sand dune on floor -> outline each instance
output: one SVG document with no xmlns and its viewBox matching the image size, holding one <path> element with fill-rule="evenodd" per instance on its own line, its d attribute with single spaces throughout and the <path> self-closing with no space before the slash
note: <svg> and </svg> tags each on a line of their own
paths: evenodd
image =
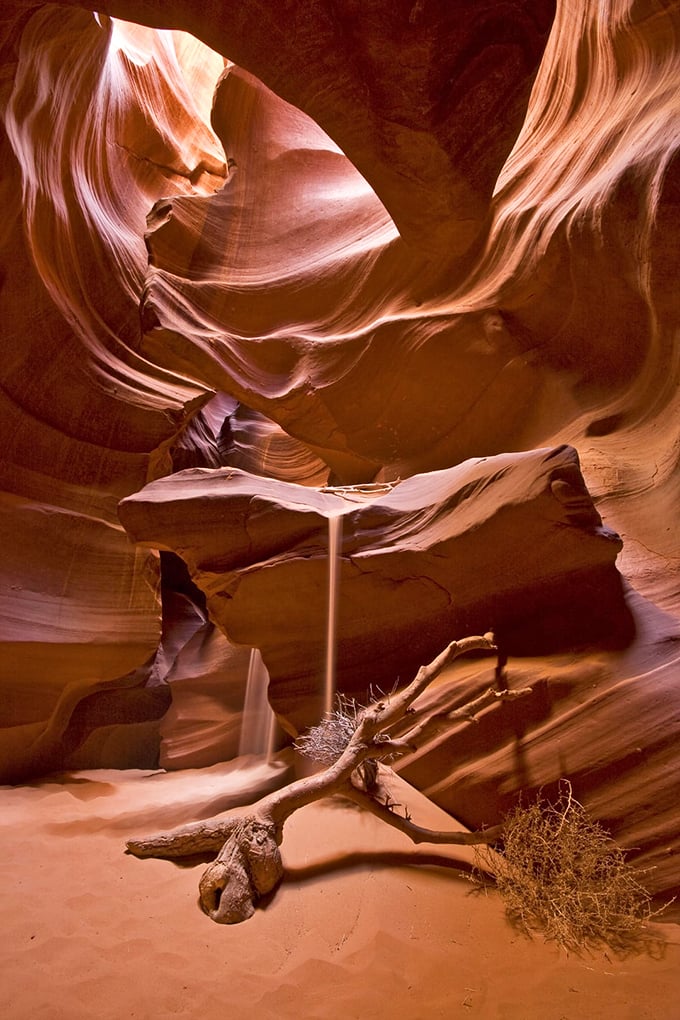
<svg viewBox="0 0 680 1020">
<path fill-rule="evenodd" d="M 5 948 L 0 1008 L 6 1020 L 164 1020 L 186 1017 L 274 1020 L 413 1020 L 468 1017 L 504 1020 L 617 1020 L 644 1017 L 671 1020 L 680 990 L 680 934 L 676 925 L 657 925 L 666 945 L 660 953 L 620 959 L 601 951 L 577 957 L 539 939 L 529 940 L 510 927 L 498 896 L 477 891 L 467 878 L 471 856 L 467 848 L 413 847 L 405 837 L 344 803 L 329 801 L 302 809 L 288 821 L 283 848 L 287 875 L 271 901 L 248 922 L 234 927 L 214 925 L 198 908 L 196 891 L 202 865 L 182 867 L 167 861 L 136 859 L 123 853 L 125 836 L 167 826 L 191 814 L 199 817 L 235 799 L 237 785 L 249 783 L 253 799 L 272 775 L 219 766 L 180 774 L 99 770 L 68 775 L 16 788 L 3 788 L 0 839 L 6 875 L 1 901 Z M 416 821 L 434 827 L 452 827 L 452 819 L 403 783 L 404 794 Z"/>
</svg>

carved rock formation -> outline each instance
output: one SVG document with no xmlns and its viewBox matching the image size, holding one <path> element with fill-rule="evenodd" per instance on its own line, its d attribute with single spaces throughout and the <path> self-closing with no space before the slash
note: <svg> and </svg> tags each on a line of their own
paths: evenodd
<svg viewBox="0 0 680 1020">
<path fill-rule="evenodd" d="M 606 638 L 612 645 L 630 638 L 629 618 L 614 562 L 621 545 L 618 535 L 605 528 L 586 491 L 574 449 L 564 448 L 477 459 L 447 470 L 412 476 L 366 503 L 355 489 L 318 491 L 265 479 L 232 469 L 183 471 L 152 483 L 120 504 L 120 518 L 134 541 L 176 553 L 187 563 L 194 583 L 205 595 L 210 616 L 233 641 L 260 648 L 271 679 L 269 701 L 288 725 L 299 729 L 317 722 L 322 710 L 328 612 L 329 530 L 335 520 L 341 530 L 337 599 L 337 689 L 365 698 L 370 684 L 386 689 L 400 676 L 403 682 L 450 637 L 492 628 L 506 653 L 551 651 Z"/>
<path fill-rule="evenodd" d="M 680 118 L 677 105 L 680 8 L 675 0 L 557 1 L 403 0 L 207 1 L 102 0 L 95 17 L 82 1 L 55 5 L 9 0 L 0 18 L 0 195 L 1 450 L 0 461 L 0 772 L 14 780 L 64 767 L 155 763 L 164 739 L 163 761 L 207 762 L 208 746 L 233 747 L 243 675 L 221 688 L 221 665 L 239 658 L 203 618 L 200 592 L 156 556 L 133 548 L 117 518 L 117 503 L 174 471 L 227 466 L 304 486 L 405 479 L 394 491 L 467 460 L 572 444 L 600 516 L 624 538 L 618 562 L 639 632 L 631 651 L 606 662 L 616 710 L 598 717 L 598 734 L 621 734 L 600 772 L 598 740 L 579 742 L 578 772 L 601 807 L 631 744 L 646 751 L 660 800 L 667 797 L 677 713 L 675 688 L 664 680 L 661 713 L 649 680 L 629 731 L 618 682 L 673 668 L 679 606 L 677 520 L 680 485 L 678 249 Z M 517 792 L 510 737 L 490 762 L 479 747 L 468 752 L 478 797 Z M 537 751 L 562 732 L 560 698 L 553 727 L 532 720 L 522 738 L 540 759 L 540 781 L 554 779 L 560 762 Z M 655 836 L 633 823 L 631 842 L 671 841 L 671 808 Z M 631 778 L 621 795 L 621 818 L 645 815 Z M 223 730 L 208 737 L 200 701 L 214 699 Z M 566 561 L 557 542 L 545 562 L 545 579 L 554 583 Z M 318 576 L 325 513 L 313 512 Z M 186 696 L 167 711 L 174 677 Z M 411 643 L 394 619 L 393 642 Z M 573 602 L 586 618 L 587 591 Z M 272 530 L 289 526 L 282 510 Z"/>
</svg>

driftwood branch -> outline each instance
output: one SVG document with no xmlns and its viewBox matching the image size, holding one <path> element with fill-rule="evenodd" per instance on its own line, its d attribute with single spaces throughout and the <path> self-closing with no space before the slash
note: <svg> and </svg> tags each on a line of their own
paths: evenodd
<svg viewBox="0 0 680 1020">
<path fill-rule="evenodd" d="M 274 889 L 284 873 L 279 849 L 285 822 L 293 812 L 323 797 L 341 794 L 364 807 L 415 842 L 464 845 L 487 844 L 499 837 L 499 827 L 472 833 L 428 830 L 412 822 L 407 812 L 398 813 L 386 792 L 386 779 L 392 771 L 380 761 L 409 752 L 434 717 L 408 728 L 400 737 L 393 737 L 386 731 L 406 717 L 414 701 L 452 660 L 470 651 L 496 651 L 492 634 L 451 642 L 433 661 L 419 669 L 413 681 L 403 690 L 374 702 L 357 713 L 355 728 L 340 756 L 322 771 L 268 794 L 243 814 L 189 825 L 145 839 L 129 840 L 127 850 L 138 857 L 179 857 L 201 852 L 218 851 L 215 861 L 207 868 L 198 887 L 202 909 L 218 923 L 236 923 L 251 917 L 258 899 Z M 523 696 L 529 690 L 514 691 L 490 689 L 466 706 L 445 714 L 448 719 L 472 720 L 479 711 L 502 698 Z"/>
<path fill-rule="evenodd" d="M 416 844 L 424 843 L 458 845 L 479 845 L 493 843 L 500 837 L 502 826 L 494 826 L 487 829 L 469 832 L 465 831 L 433 830 L 421 826 L 413 822 L 405 807 L 403 815 L 396 810 L 403 805 L 390 803 L 389 795 L 385 792 L 383 801 L 380 797 L 381 791 L 385 791 L 391 776 L 395 775 L 387 766 L 379 765 L 379 779 L 377 789 L 371 793 L 357 787 L 353 784 L 342 792 L 344 796 L 366 809 L 389 825 L 403 833 Z"/>
<path fill-rule="evenodd" d="M 428 715 L 401 734 L 399 738 L 394 743 L 404 743 L 414 749 L 423 736 L 429 733 L 441 722 L 477 722 L 477 715 L 491 705 L 502 701 L 515 700 L 526 696 L 532 693 L 532 688 L 526 687 L 512 690 L 508 689 L 500 690 L 490 687 L 475 699 L 453 710 L 444 710 Z"/>
<path fill-rule="evenodd" d="M 180 858 L 202 853 L 218 852 L 232 834 L 235 824 L 233 817 L 220 822 L 213 820 L 190 823 L 180 828 L 146 838 L 128 840 L 126 846 L 128 851 L 138 857 Z"/>
</svg>

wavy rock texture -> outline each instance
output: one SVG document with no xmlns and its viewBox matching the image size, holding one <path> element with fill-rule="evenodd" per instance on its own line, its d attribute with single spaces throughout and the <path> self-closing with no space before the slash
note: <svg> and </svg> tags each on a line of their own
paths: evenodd
<svg viewBox="0 0 680 1020">
<path fill-rule="evenodd" d="M 104 31 L 88 13 L 44 7 L 7 43 L 2 105 L 5 129 L 2 141 L 4 208 L 14 212 L 3 224 L 1 311 L 4 349 L 2 392 L 3 449 L 1 462 L 3 559 L 1 680 L 4 726 L 3 771 L 10 776 L 58 767 L 69 757 L 71 740 L 62 738 L 76 704 L 100 685 L 139 688 L 144 663 L 153 659 L 160 631 L 156 564 L 132 549 L 117 519 L 117 501 L 164 467 L 164 446 L 210 393 L 203 385 L 153 365 L 132 350 L 139 330 L 139 300 L 147 261 L 143 238 L 146 211 L 159 193 L 186 191 L 190 169 L 202 161 L 213 166 L 212 182 L 223 180 L 223 160 L 216 140 L 205 127 L 198 129 L 195 104 L 182 80 L 180 58 L 152 31 L 121 28 Z M 167 696 L 121 695 L 118 722 L 147 723 L 167 708 Z M 143 726 L 130 757 L 148 757 L 149 726 Z M 176 92 L 176 105 L 169 121 L 168 100 Z"/>
<path fill-rule="evenodd" d="M 0 16 L 2 384 L 0 678 L 2 775 L 12 780 L 78 764 L 204 764 L 233 748 L 245 678 L 241 667 L 222 685 L 224 664 L 248 657 L 206 622 L 204 598 L 173 560 L 133 548 L 116 516 L 118 502 L 172 471 L 238 468 L 256 476 L 309 487 L 428 476 L 467 460 L 570 443 L 578 449 L 583 475 L 600 514 L 624 539 L 618 560 L 638 634 L 627 652 L 582 651 L 583 671 L 560 659 L 521 666 L 545 679 L 544 713 L 509 723 L 492 722 L 455 760 L 431 747 L 409 767 L 422 786 L 473 821 L 478 804 L 496 810 L 518 791 L 572 771 L 597 812 L 639 847 L 676 847 L 677 826 L 671 801 L 679 715 L 673 677 L 680 597 L 677 509 L 680 492 L 678 187 L 680 5 L 674 0 L 484 3 L 479 0 L 259 2 L 103 2 L 96 18 L 78 2 L 57 7 L 12 0 Z M 658 871 L 665 889 L 680 881 L 670 853 Z M 547 576 L 562 563 L 558 547 L 544 565 Z M 215 707 L 214 731 L 199 705 Z"/>
</svg>

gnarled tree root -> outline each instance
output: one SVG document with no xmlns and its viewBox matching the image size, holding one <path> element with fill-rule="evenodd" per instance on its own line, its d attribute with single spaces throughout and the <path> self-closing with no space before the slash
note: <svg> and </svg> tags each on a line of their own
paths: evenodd
<svg viewBox="0 0 680 1020">
<path fill-rule="evenodd" d="M 178 858 L 211 851 L 219 851 L 215 860 L 208 866 L 199 883 L 200 904 L 204 912 L 216 922 L 231 924 L 245 920 L 251 916 L 259 899 L 274 889 L 283 876 L 283 866 L 279 849 L 281 831 L 270 818 L 262 817 L 255 812 L 241 817 L 232 817 L 220 822 L 199 822 L 145 839 L 127 841 L 127 851 L 138 857 Z"/>
<path fill-rule="evenodd" d="M 238 923 L 252 916 L 257 901 L 276 887 L 283 875 L 283 866 L 273 823 L 261 820 L 255 814 L 239 819 L 215 860 L 204 873 L 199 884 L 200 903 L 205 913 L 218 923 Z"/>
</svg>

